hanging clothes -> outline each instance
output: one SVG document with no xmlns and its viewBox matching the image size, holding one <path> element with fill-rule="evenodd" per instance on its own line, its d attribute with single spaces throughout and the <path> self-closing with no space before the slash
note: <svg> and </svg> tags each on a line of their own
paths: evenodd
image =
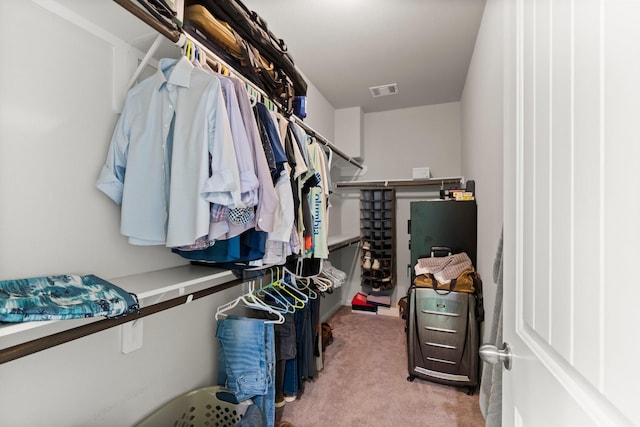
<svg viewBox="0 0 640 427">
<path fill-rule="evenodd" d="M 278 204 L 278 200 L 271 176 L 265 150 L 261 140 L 257 122 L 253 112 L 248 93 L 243 83 L 236 78 L 228 77 L 233 83 L 246 132 L 248 141 L 254 153 L 255 169 L 259 183 L 258 198 L 258 202 L 256 210 L 256 229 L 267 232 L 273 231 L 274 217 L 276 208 Z"/>
<path fill-rule="evenodd" d="M 285 170 L 285 165 L 287 162 L 287 158 L 282 143 L 281 143 L 278 130 L 269 110 L 263 103 L 257 103 L 255 107 L 256 115 L 257 119 L 263 127 L 265 134 L 266 142 L 263 138 L 263 143 L 268 143 L 272 151 L 275 165 L 275 169 L 272 173 L 272 178 L 275 183 L 278 179 L 282 171 Z"/>
<path fill-rule="evenodd" d="M 121 206 L 121 233 L 128 237 L 131 244 L 142 245 L 164 245 L 174 247 L 192 244 L 200 237 L 209 233 L 209 202 L 231 207 L 242 207 L 239 174 L 231 132 L 219 80 L 210 74 L 195 67 L 183 56 L 180 60 L 162 59 L 156 73 L 132 88 L 129 92 L 112 138 L 105 164 L 96 183 L 96 187 Z"/>
<path fill-rule="evenodd" d="M 326 258 L 329 254 L 326 244 L 328 177 L 322 150 L 307 143 L 308 139 L 302 128 L 263 103 L 252 104 L 245 84 L 235 78 L 216 74 L 200 62 L 195 54 L 191 63 L 188 58 L 162 59 L 156 73 L 130 90 L 124 108 L 113 135 L 106 162 L 95 185 L 122 207 L 121 233 L 129 237 L 129 243 L 143 245 L 166 245 L 183 258 L 208 263 L 245 263 L 249 265 L 284 264 L 291 255 Z"/>
<path fill-rule="evenodd" d="M 264 426 L 273 427 L 275 423 L 275 364 L 274 325 L 264 320 L 236 317 L 229 317 L 218 320 L 216 334 L 219 343 L 218 362 L 218 384 L 230 390 L 234 395 L 237 401 L 242 401 L 250 398 L 262 410 Z"/>
<path fill-rule="evenodd" d="M 305 257 L 328 258 L 328 246 L 327 239 L 328 233 L 327 196 L 326 189 L 328 184 L 326 179 L 327 173 L 326 166 L 321 147 L 317 143 L 313 142 L 307 145 L 309 160 L 309 170 L 305 176 L 306 180 L 303 194 L 307 199 L 303 201 L 309 204 L 303 205 L 303 209 L 308 209 L 307 215 L 310 215 L 311 220 L 310 224 L 305 224 L 304 236 L 305 240 Z"/>
<path fill-rule="evenodd" d="M 268 234 L 264 264 L 282 264 L 286 261 L 286 257 L 292 253 L 290 241 L 295 219 L 295 215 L 293 199 L 293 189 L 289 177 L 288 171 L 290 167 L 288 161 L 276 117 L 263 103 L 257 103 L 256 108 L 256 115 L 264 130 L 263 137 L 266 137 L 273 152 L 276 168 L 272 175 L 279 201 L 274 218 L 274 229 Z"/>
<path fill-rule="evenodd" d="M 229 208 L 218 204 L 212 204 L 211 208 L 210 225 L 208 240 L 215 240 L 234 237 L 249 229 L 255 227 L 255 219 L 254 208 L 258 203 L 258 190 L 259 184 L 255 169 L 254 153 L 248 139 L 233 82 L 227 78 L 220 76 L 219 78 L 229 119 L 239 172 L 241 197 L 244 207 L 235 209 L 241 209 L 241 217 L 246 218 L 240 222 L 233 220 L 233 216 L 229 214 Z"/>
</svg>

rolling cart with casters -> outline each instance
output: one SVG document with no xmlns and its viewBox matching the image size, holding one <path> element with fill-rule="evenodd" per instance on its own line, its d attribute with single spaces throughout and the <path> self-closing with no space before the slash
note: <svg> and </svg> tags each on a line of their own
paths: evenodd
<svg viewBox="0 0 640 427">
<path fill-rule="evenodd" d="M 407 380 L 412 381 L 417 378 L 467 389 L 468 394 L 473 394 L 478 386 L 479 370 L 478 356 L 479 340 L 479 323 L 476 319 L 475 311 L 476 301 L 472 294 L 457 292 L 451 292 L 444 295 L 433 289 L 411 287 L 408 296 L 407 333 L 408 367 L 409 375 Z"/>
<path fill-rule="evenodd" d="M 414 283 L 415 275 L 412 270 L 412 284 L 407 293 L 407 312 L 406 327 L 408 370 L 408 381 L 421 379 L 465 389 L 469 395 L 475 393 L 479 383 L 479 357 L 480 323 L 482 319 L 482 301 L 481 280 L 478 293 L 435 290 L 427 287 L 416 287 Z M 474 267 L 476 262 L 477 240 L 477 208 L 475 200 L 465 201 L 423 201 L 411 202 L 411 214 L 408 229 L 410 236 L 411 268 L 421 258 L 466 252 Z M 448 249 L 444 252 L 437 250 L 435 245 L 442 245 Z"/>
</svg>

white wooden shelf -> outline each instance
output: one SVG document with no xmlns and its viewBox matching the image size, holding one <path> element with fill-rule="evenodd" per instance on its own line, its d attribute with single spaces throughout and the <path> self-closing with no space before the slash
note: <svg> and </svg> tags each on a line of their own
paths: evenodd
<svg viewBox="0 0 640 427">
<path fill-rule="evenodd" d="M 151 307 L 183 295 L 188 295 L 196 292 L 226 284 L 237 279 L 230 270 L 202 266 L 186 265 L 107 280 L 136 295 L 142 308 Z M 6 323 L 0 324 L 0 350 L 84 326 L 100 322 L 109 322 L 110 319 L 103 317 L 48 321 L 39 321 L 16 323 Z M 133 321 L 136 316 L 129 315 L 121 318 L 126 321 L 129 316 Z"/>
</svg>

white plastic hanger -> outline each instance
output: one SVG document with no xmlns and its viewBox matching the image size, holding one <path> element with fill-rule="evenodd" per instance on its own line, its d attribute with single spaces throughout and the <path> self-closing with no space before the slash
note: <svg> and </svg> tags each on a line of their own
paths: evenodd
<svg viewBox="0 0 640 427">
<path fill-rule="evenodd" d="M 301 276 L 299 272 L 297 277 L 303 277 L 306 279 L 312 280 L 320 292 L 324 292 L 330 289 L 334 285 L 328 278 L 320 276 L 323 266 L 323 259 L 320 259 L 320 262 L 318 274 L 311 276 Z M 302 258 L 298 258 L 297 271 L 300 272 L 302 271 Z"/>
<path fill-rule="evenodd" d="M 283 295 L 281 291 L 278 287 L 273 285 L 274 281 L 262 287 L 262 278 L 261 280 L 261 286 L 258 291 L 259 292 L 271 297 L 279 306 L 271 306 L 275 309 L 284 313 L 295 313 L 295 306 Z M 270 267 L 269 271 L 271 272 L 271 278 L 275 277 L 272 269 Z"/>
<path fill-rule="evenodd" d="M 251 281 L 251 288 L 248 292 L 229 302 L 218 307 L 214 319 L 219 320 L 221 316 L 227 316 L 226 312 L 237 306 L 241 302 L 245 305 L 250 308 L 268 312 L 277 316 L 277 319 L 264 321 L 265 323 L 284 324 L 285 319 L 281 312 L 276 310 L 262 301 L 255 293 L 253 283 Z"/>
<path fill-rule="evenodd" d="M 306 303 L 308 302 L 309 298 L 306 294 L 302 293 L 295 285 L 295 275 L 283 266 L 281 271 L 283 272 L 282 276 L 278 282 L 278 285 L 287 293 L 293 297 L 296 302 L 296 308 L 303 308 Z M 291 284 L 286 281 L 287 273 L 292 282 Z M 301 306 L 298 305 L 301 304 Z"/>
</svg>

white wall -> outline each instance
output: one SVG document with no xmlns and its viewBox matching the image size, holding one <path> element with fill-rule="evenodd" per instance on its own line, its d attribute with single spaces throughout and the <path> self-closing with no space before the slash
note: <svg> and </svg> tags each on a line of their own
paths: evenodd
<svg viewBox="0 0 640 427">
<path fill-rule="evenodd" d="M 112 102 L 114 71 L 113 44 L 67 22 L 30 2 L 10 1 L 0 5 L 3 39 L 0 55 L 11 59 L 3 62 L 1 84 L 1 116 L 0 191 L 4 208 L 0 218 L 0 271 L 3 278 L 10 278 L 69 272 L 92 273 L 105 277 L 114 277 L 185 263 L 177 257 L 160 248 L 141 248 L 130 246 L 119 233 L 119 207 L 95 188 L 95 181 L 105 159 L 111 133 L 117 118 Z M 7 41 L 15 38 L 19 34 L 19 49 Z M 19 17 L 29 16 L 28 21 Z"/>
<path fill-rule="evenodd" d="M 460 102 L 449 103 L 365 114 L 364 121 L 364 162 L 369 170 L 359 180 L 412 178 L 412 167 L 430 166 L 433 175 L 442 177 L 461 176 L 461 139 Z M 407 271 L 407 266 L 410 262 L 410 253 L 408 246 L 407 222 L 410 215 L 410 201 L 438 196 L 439 188 L 430 188 L 425 187 L 417 191 L 404 188 L 397 188 L 396 241 L 396 270 L 397 284 L 391 302 L 396 304 L 398 299 L 406 294 L 410 281 Z M 349 190 L 341 190 L 343 207 L 342 211 L 342 225 L 344 230 L 359 232 L 359 191 L 355 189 Z M 360 290 L 360 268 L 357 262 L 352 267 L 353 274 L 348 293 L 344 294 L 345 304 L 350 304 L 350 298 Z"/>
<path fill-rule="evenodd" d="M 477 268 L 483 280 L 485 309 L 484 337 L 488 337 L 493 318 L 493 308 L 495 304 L 496 288 L 492 275 L 493 264 L 502 226 L 503 181 L 502 166 L 503 131 L 502 68 L 502 7 L 500 1 L 488 0 L 486 4 L 483 19 L 480 27 L 461 102 L 462 110 L 462 174 L 476 181 L 476 199 L 478 207 L 478 221 Z"/>
<path fill-rule="evenodd" d="M 335 109 L 333 107 L 311 82 L 307 79 L 308 86 L 307 93 L 307 117 L 303 121 L 313 129 L 330 141 L 334 140 L 335 119 L 334 114 Z"/>
<path fill-rule="evenodd" d="M 104 162 L 117 114 L 118 99 L 126 92 L 126 81 L 135 69 L 135 55 L 119 37 L 88 25 L 83 28 L 30 1 L 8 0 L 0 3 L 0 55 L 4 59 L 0 74 L 0 193 L 3 207 L 0 218 L 0 280 L 64 273 L 95 274 L 106 279 L 185 264 L 184 260 L 165 248 L 132 246 L 119 234 L 119 207 L 95 188 L 95 181 Z M 130 425 L 169 399 L 183 392 L 216 383 L 214 308 L 235 297 L 241 289 L 237 287 L 181 307 L 144 318 L 144 343 L 142 349 L 126 355 L 120 352 L 120 329 L 116 328 L 0 365 L 0 424 L 10 426 L 117 426 Z M 334 111 L 312 86 L 309 97 L 310 117 L 318 131 L 332 135 Z M 128 13 L 114 2 L 102 3 L 98 7 L 106 7 L 116 17 Z M 122 16 L 117 27 L 130 35 L 128 24 L 136 18 Z"/>
<path fill-rule="evenodd" d="M 444 104 L 425 106 L 365 114 L 365 137 L 364 160 L 369 170 L 364 179 L 386 179 L 411 178 L 413 167 L 429 166 L 434 177 L 458 176 L 461 172 L 460 119 L 460 103 L 454 102 Z"/>
</svg>

